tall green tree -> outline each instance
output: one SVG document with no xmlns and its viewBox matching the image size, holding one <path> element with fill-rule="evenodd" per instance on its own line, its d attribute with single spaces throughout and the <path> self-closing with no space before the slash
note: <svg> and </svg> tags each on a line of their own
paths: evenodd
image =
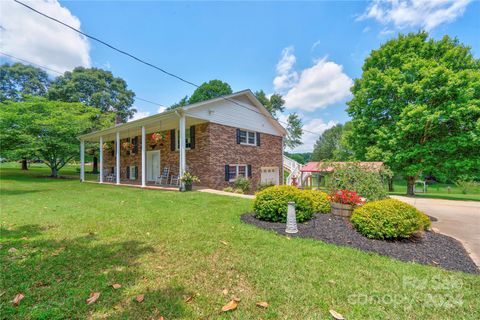
<svg viewBox="0 0 480 320">
<path fill-rule="evenodd" d="M 232 94 L 233 92 L 229 84 L 220 80 L 215 79 L 204 83 L 199 86 L 193 93 L 190 97 L 187 95 L 180 100 L 179 102 L 175 103 L 167 108 L 169 110 L 195 103 L 204 101 L 212 99 L 226 95 Z"/>
<path fill-rule="evenodd" d="M 19 102 L 6 101 L 0 109 L 0 144 L 2 148 L 2 156 L 13 158 L 21 156 L 37 157 L 43 160 L 50 168 L 52 177 L 57 177 L 60 170 L 71 160 L 79 156 L 79 144 L 78 135 L 86 132 L 102 121 L 107 121 L 98 109 L 79 103 L 69 103 L 57 101 L 50 101 L 43 98 L 32 98 Z"/>
<path fill-rule="evenodd" d="M 48 92 L 48 99 L 68 102 L 80 102 L 88 106 L 97 108 L 103 113 L 113 112 L 117 115 L 125 122 L 133 116 L 136 111 L 132 106 L 134 101 L 134 92 L 128 88 L 127 83 L 122 78 L 114 77 L 111 72 L 96 68 L 88 68 L 78 67 L 70 72 L 65 72 L 64 76 L 59 76 L 51 85 Z"/>
<path fill-rule="evenodd" d="M 335 150 L 339 149 L 343 130 L 343 124 L 338 124 L 324 131 L 315 143 L 314 148 L 312 155 L 312 161 L 330 160 L 334 160 L 334 154 Z"/>
<path fill-rule="evenodd" d="M 229 84 L 220 80 L 211 80 L 208 82 L 204 83 L 197 88 L 189 98 L 189 104 L 191 104 L 216 98 L 222 96 L 232 94 L 232 90 Z"/>
<path fill-rule="evenodd" d="M 273 94 L 269 97 L 265 94 L 263 90 L 261 90 L 254 93 L 257 98 L 266 108 L 273 116 L 276 116 L 278 112 L 279 113 L 280 113 L 284 112 L 285 108 L 284 106 L 285 102 L 280 94 L 274 93 L 276 94 Z"/>
<path fill-rule="evenodd" d="M 287 136 L 284 141 L 285 147 L 288 148 L 293 149 L 303 144 L 301 138 L 303 134 L 302 123 L 300 116 L 296 113 L 292 113 L 288 115 L 286 128 L 287 132 Z"/>
<path fill-rule="evenodd" d="M 352 126 L 351 122 L 347 122 L 344 124 L 338 124 L 324 131 L 315 143 L 312 155 L 312 160 L 315 161 L 329 160 L 342 161 L 352 160 L 352 152 L 348 143 L 347 137 L 350 133 Z"/>
<path fill-rule="evenodd" d="M 408 177 L 407 193 L 411 196 L 414 192 L 414 182 L 421 173 L 428 173 L 440 178 L 452 178 L 456 176 L 479 176 L 480 165 L 480 61 L 473 56 L 469 47 L 460 44 L 458 40 L 446 36 L 440 40 L 429 39 L 427 32 L 420 32 L 415 34 L 401 35 L 383 45 L 377 50 L 372 51 L 365 61 L 362 76 L 356 80 L 352 90 L 353 98 L 348 104 L 348 112 L 352 118 L 353 126 L 350 143 L 358 159 L 385 161 L 397 173 L 402 173 Z"/>
<path fill-rule="evenodd" d="M 23 97 L 27 95 L 38 96 L 46 96 L 50 82 L 49 78 L 46 72 L 38 68 L 32 66 L 19 63 L 15 63 L 13 64 L 4 64 L 0 66 L 0 102 L 7 100 L 19 101 L 23 99 Z"/>
</svg>

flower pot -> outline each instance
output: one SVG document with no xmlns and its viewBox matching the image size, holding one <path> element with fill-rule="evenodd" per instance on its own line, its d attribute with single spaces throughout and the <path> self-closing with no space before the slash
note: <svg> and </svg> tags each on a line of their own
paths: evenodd
<svg viewBox="0 0 480 320">
<path fill-rule="evenodd" d="M 348 204 L 344 204 L 335 202 L 331 202 L 332 214 L 339 216 L 346 217 L 350 217 L 352 213 L 353 209 L 353 206 Z"/>
<path fill-rule="evenodd" d="M 192 184 L 185 184 L 185 191 L 192 191 Z"/>
</svg>

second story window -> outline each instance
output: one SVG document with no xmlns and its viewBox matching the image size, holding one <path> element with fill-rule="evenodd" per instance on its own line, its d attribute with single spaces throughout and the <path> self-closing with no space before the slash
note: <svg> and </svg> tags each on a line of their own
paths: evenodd
<svg viewBox="0 0 480 320">
<path fill-rule="evenodd" d="M 256 132 L 249 131 L 243 130 L 239 130 L 238 132 L 239 138 L 239 142 L 240 144 L 251 145 L 257 145 L 257 136 Z"/>
</svg>

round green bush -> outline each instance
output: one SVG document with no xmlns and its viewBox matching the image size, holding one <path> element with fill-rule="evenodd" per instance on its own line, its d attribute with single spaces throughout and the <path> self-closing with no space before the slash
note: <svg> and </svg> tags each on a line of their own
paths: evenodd
<svg viewBox="0 0 480 320">
<path fill-rule="evenodd" d="M 311 194 L 292 186 L 283 185 L 281 186 L 273 186 L 256 193 L 254 204 L 254 210 L 258 219 L 274 222 L 286 222 L 288 201 L 295 202 L 296 212 L 296 217 L 298 222 L 305 221 L 311 219 L 314 213 L 313 206 L 313 198 Z"/>
<path fill-rule="evenodd" d="M 383 200 L 373 201 L 355 209 L 351 217 L 351 222 L 360 233 L 369 238 L 380 239 L 389 239 L 408 238 L 418 231 L 426 229 L 430 226 L 430 221 L 428 217 L 420 211 L 414 207 L 401 201 L 394 199 L 385 199 Z"/>
<path fill-rule="evenodd" d="M 317 190 L 304 190 L 303 192 L 310 194 L 312 198 L 313 202 L 313 207 L 314 213 L 328 213 L 331 211 L 331 207 L 330 202 L 328 198 L 328 194 L 324 192 Z"/>
</svg>

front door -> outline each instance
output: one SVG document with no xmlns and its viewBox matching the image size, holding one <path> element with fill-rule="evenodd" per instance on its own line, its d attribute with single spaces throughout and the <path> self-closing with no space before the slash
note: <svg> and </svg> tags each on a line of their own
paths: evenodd
<svg viewBox="0 0 480 320">
<path fill-rule="evenodd" d="M 160 152 L 159 150 L 156 150 L 152 151 L 147 151 L 147 157 L 146 161 L 147 171 L 147 181 L 155 181 L 160 175 Z"/>
</svg>

